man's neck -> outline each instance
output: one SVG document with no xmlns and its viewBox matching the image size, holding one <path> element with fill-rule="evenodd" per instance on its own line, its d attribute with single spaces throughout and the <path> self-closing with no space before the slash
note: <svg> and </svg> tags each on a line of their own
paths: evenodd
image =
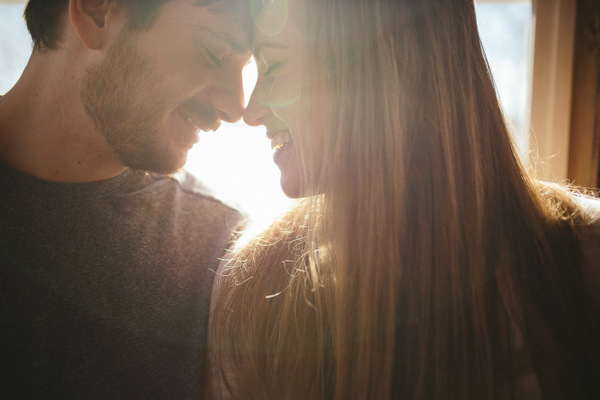
<svg viewBox="0 0 600 400">
<path fill-rule="evenodd" d="M 80 95 L 80 81 L 83 71 L 82 67 L 73 67 L 68 58 L 63 57 L 50 51 L 40 54 L 35 51 L 19 81 L 12 90 L 0 99 L 0 161 L 25 173 L 47 180 L 61 182 L 89 182 L 112 178 L 127 169 L 120 162 L 102 136 L 95 128 L 84 110 Z"/>
</svg>

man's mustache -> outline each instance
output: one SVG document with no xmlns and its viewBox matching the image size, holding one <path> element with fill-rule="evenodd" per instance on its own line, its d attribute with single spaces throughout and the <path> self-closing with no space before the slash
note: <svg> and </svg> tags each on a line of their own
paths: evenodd
<svg viewBox="0 0 600 400">
<path fill-rule="evenodd" d="M 200 125 L 204 131 L 213 131 L 217 130 L 220 126 L 221 122 L 219 118 L 215 109 L 211 106 L 206 105 L 197 101 L 190 101 L 183 106 L 184 111 L 194 118 L 198 120 Z"/>
</svg>

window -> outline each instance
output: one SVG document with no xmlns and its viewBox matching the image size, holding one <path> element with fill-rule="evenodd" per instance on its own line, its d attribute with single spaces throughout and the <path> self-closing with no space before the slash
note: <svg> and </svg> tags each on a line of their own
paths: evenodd
<svg viewBox="0 0 600 400">
<path fill-rule="evenodd" d="M 523 159 L 527 160 L 529 149 L 529 120 L 530 86 L 529 72 L 531 68 L 531 56 L 530 41 L 532 26 L 532 7 L 531 0 L 496 1 L 490 0 L 479 0 L 476 4 L 476 12 L 480 35 L 492 73 L 500 100 L 511 129 L 518 151 Z"/>
<path fill-rule="evenodd" d="M 6 93 L 14 84 L 17 81 L 27 62 L 31 51 L 31 40 L 22 17 L 24 8 L 24 4 L 14 3 L 5 4 L 0 0 L 0 94 Z"/>
</svg>

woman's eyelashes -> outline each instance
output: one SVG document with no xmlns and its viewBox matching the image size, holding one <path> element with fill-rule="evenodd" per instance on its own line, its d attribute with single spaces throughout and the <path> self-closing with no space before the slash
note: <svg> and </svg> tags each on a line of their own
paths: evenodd
<svg viewBox="0 0 600 400">
<path fill-rule="evenodd" d="M 275 76 L 275 73 L 280 69 L 281 63 L 279 62 L 274 62 L 267 66 L 267 67 L 264 73 L 262 74 L 265 76 L 271 76 L 269 77 Z"/>
<path fill-rule="evenodd" d="M 263 76 L 272 78 L 277 77 L 282 75 L 286 72 L 287 64 L 286 62 L 280 61 L 275 61 L 266 65 L 266 68 L 262 74 Z"/>
</svg>

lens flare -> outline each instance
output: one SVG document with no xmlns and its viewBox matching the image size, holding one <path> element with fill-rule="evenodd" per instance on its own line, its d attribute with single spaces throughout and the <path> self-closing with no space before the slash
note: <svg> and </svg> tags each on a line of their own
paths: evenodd
<svg viewBox="0 0 600 400">
<path fill-rule="evenodd" d="M 261 104 L 270 108 L 283 108 L 288 107 L 298 102 L 302 96 L 298 93 L 294 96 L 277 98 L 261 99 L 258 100 Z"/>
<path fill-rule="evenodd" d="M 263 0 L 252 0 L 251 5 L 252 16 L 254 20 L 255 27 L 266 36 L 276 36 L 283 30 L 288 20 L 289 13 L 288 0 L 271 0 L 267 1 Z"/>
</svg>

